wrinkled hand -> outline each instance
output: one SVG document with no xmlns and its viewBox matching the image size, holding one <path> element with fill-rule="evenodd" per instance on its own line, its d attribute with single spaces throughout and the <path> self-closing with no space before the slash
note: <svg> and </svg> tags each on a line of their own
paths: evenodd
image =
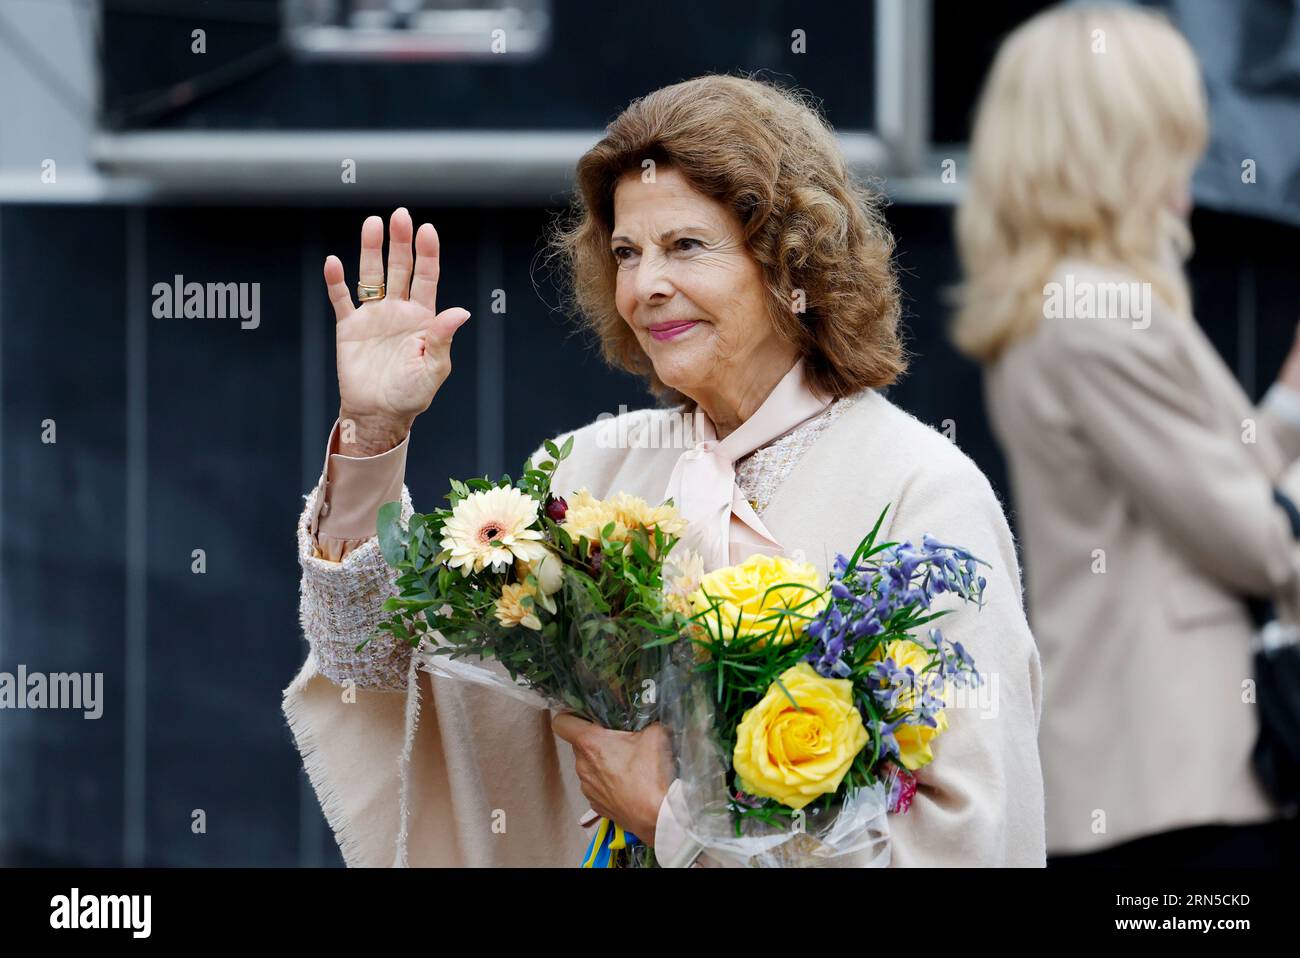
<svg viewBox="0 0 1300 958">
<path fill-rule="evenodd" d="M 584 794 L 594 811 L 631 832 L 648 845 L 653 846 L 659 809 L 673 777 L 672 756 L 668 735 L 658 723 L 634 733 L 609 730 L 582 719 L 572 713 L 562 712 L 553 718 L 553 732 L 573 747 L 576 771 Z"/>
<path fill-rule="evenodd" d="M 456 306 L 437 313 L 436 301 L 440 272 L 440 240 L 432 224 L 424 223 L 414 236 L 415 258 L 412 254 L 412 219 L 404 207 L 391 214 L 385 297 L 355 306 L 340 260 L 331 254 L 324 264 L 324 277 L 336 320 L 336 353 L 340 398 L 340 420 L 353 422 L 356 449 L 339 450 L 351 455 L 374 455 L 401 442 L 414 419 L 428 407 L 451 370 L 450 347 L 454 333 L 469 317 L 469 311 Z M 385 282 L 383 251 L 384 225 L 379 216 L 369 216 L 362 225 L 359 282 L 375 286 Z"/>
</svg>

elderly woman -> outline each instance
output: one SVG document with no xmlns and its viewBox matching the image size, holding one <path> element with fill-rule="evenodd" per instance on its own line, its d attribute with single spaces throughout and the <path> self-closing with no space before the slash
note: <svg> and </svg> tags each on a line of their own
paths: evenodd
<svg viewBox="0 0 1300 958">
<path fill-rule="evenodd" d="M 836 552 L 850 552 L 887 504 L 886 537 L 899 541 L 934 532 L 991 562 L 985 607 L 957 607 L 944 629 L 969 649 L 995 697 L 982 708 L 954 708 L 908 813 L 891 817 L 894 865 L 1042 865 L 1045 816 L 1038 754 L 1039 664 L 1022 608 L 1016 550 L 999 504 L 981 471 L 947 439 L 891 404 L 880 392 L 904 371 L 891 241 L 872 196 L 852 180 L 828 125 L 795 94 L 746 78 L 707 76 L 658 90 L 628 106 L 578 164 L 575 214 L 552 238 L 568 270 L 575 302 L 612 364 L 642 376 L 663 404 L 580 426 L 552 481 L 558 495 L 584 486 L 599 498 L 622 490 L 658 503 L 671 491 L 691 525 L 686 538 L 715 567 L 759 551 L 801 551 L 824 574 Z M 625 734 L 549 713 L 495 687 L 421 668 L 422 655 L 386 637 L 364 646 L 394 585 L 375 542 L 376 509 L 390 499 L 412 508 L 402 479 L 412 425 L 449 375 L 452 335 L 470 315 L 462 308 L 437 309 L 439 236 L 398 209 L 390 218 L 386 281 L 382 257 L 383 223 L 373 216 L 362 227 L 358 307 L 354 306 L 340 260 L 329 256 L 323 271 L 335 312 L 341 406 L 320 479 L 300 519 L 301 615 L 311 654 L 285 694 L 284 709 L 328 821 L 350 865 L 574 865 L 580 860 L 595 813 L 616 821 L 654 847 L 662 865 L 700 863 L 682 825 L 686 816 L 661 728 Z M 685 417 L 693 428 L 688 448 L 665 448 L 657 441 Z"/>
<path fill-rule="evenodd" d="M 1300 560 L 1285 507 L 1273 495 L 1300 451 L 1300 350 L 1293 348 L 1278 383 L 1258 407 L 1248 398 L 1193 317 L 1182 260 L 1190 248 L 1187 222 L 1191 173 L 1205 146 L 1208 119 L 1198 66 L 1188 43 L 1160 16 L 1140 9 L 1069 7 L 1049 10 L 1016 29 L 999 52 L 980 102 L 972 143 L 971 185 L 958 216 L 958 239 L 967 277 L 955 331 L 958 345 L 985 364 L 989 414 L 1008 459 L 1025 554 L 1030 614 L 1042 652 L 1047 693 L 1040 742 L 1046 782 L 1048 842 L 1053 864 L 1294 864 L 1295 830 L 1256 777 L 1250 757 L 1261 726 L 1253 696 L 1249 596 L 1271 596 L 1292 616 L 1300 603 Z"/>
</svg>

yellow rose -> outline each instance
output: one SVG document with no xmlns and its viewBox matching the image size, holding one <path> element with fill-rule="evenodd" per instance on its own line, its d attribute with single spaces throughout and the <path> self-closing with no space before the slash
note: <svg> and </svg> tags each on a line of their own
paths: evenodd
<svg viewBox="0 0 1300 958">
<path fill-rule="evenodd" d="M 813 617 L 826 606 L 828 599 L 822 594 L 824 587 L 816 567 L 809 563 L 798 563 L 786 557 L 757 554 L 738 565 L 728 566 L 706 574 L 690 598 L 694 613 L 709 612 L 700 620 L 716 641 L 731 641 L 765 634 L 773 628 L 775 620 L 761 621 L 775 610 L 798 607 L 799 614 Z M 781 641 L 785 644 L 804 632 L 807 621 L 792 616 L 782 626 Z M 771 589 L 779 583 L 797 583 Z M 718 611 L 710 611 L 716 601 Z M 719 611 L 722 617 L 721 628 L 718 619 Z"/>
<path fill-rule="evenodd" d="M 740 788 L 750 794 L 774 799 L 791 808 L 800 809 L 819 796 L 835 792 L 869 738 L 853 698 L 851 680 L 823 678 L 805 661 L 783 672 L 779 682 L 772 685 L 762 700 L 746 712 L 738 728 L 733 760 Z"/>
<path fill-rule="evenodd" d="M 900 761 L 908 770 L 914 771 L 930 763 L 934 757 L 931 746 L 934 739 L 949 728 L 944 710 L 939 710 L 935 715 L 937 726 L 932 728 L 927 725 L 900 725 L 895 731 L 894 735 L 899 747 Z"/>
<path fill-rule="evenodd" d="M 938 669 L 924 672 L 931 662 L 932 654 L 927 648 L 909 639 L 898 639 L 877 647 L 869 658 L 879 660 L 889 657 L 900 671 L 911 668 L 916 678 L 914 686 L 900 684 L 893 708 L 908 712 L 915 708 L 922 692 L 926 691 L 941 698 L 947 703 L 952 685 L 951 681 L 945 681 L 941 692 L 937 687 L 939 673 Z"/>
<path fill-rule="evenodd" d="M 912 640 L 900 639 L 887 643 L 882 650 L 879 646 L 871 656 L 876 659 L 891 658 L 899 669 L 911 668 L 917 679 L 914 687 L 901 687 L 894 704 L 896 710 L 911 712 L 916 706 L 922 691 L 928 691 L 948 702 L 952 686 L 951 681 L 945 681 L 941 692 L 934 687 L 937 682 L 937 670 L 921 674 L 931 661 L 931 652 Z M 936 726 L 906 724 L 898 726 L 894 734 L 900 753 L 900 761 L 907 769 L 914 771 L 933 761 L 932 743 L 937 736 L 949 728 L 944 710 L 935 713 Z"/>
</svg>

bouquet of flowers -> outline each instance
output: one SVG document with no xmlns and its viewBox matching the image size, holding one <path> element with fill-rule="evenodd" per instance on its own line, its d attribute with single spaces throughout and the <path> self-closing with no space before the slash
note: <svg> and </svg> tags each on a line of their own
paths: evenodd
<svg viewBox="0 0 1300 958">
<path fill-rule="evenodd" d="M 520 478 L 452 480 L 448 508 L 413 515 L 403 526 L 398 502 L 384 504 L 378 516 L 378 539 L 386 562 L 397 570 L 397 593 L 383 608 L 392 615 L 378 628 L 416 646 L 427 638 L 435 670 L 481 681 L 499 678 L 483 669 L 456 670 L 453 663 L 467 657 L 497 660 L 515 689 L 521 686 L 606 728 L 636 732 L 657 719 L 659 698 L 655 692 L 673 616 L 662 581 L 664 561 L 686 525 L 671 502 L 655 506 L 625 493 L 600 501 L 583 488 L 568 501 L 551 493 L 553 469 L 572 451 L 572 437 L 560 448 L 550 441 L 543 446 L 551 458 L 535 466 L 529 459 Z M 652 850 L 615 824 L 601 820 L 583 864 L 598 867 L 653 865 Z"/>
<path fill-rule="evenodd" d="M 932 609 L 932 600 L 947 592 L 981 605 L 986 581 L 976 567 L 984 563 L 964 549 L 925 536 L 919 549 L 910 542 L 876 542 L 887 508 L 850 557 L 837 555 L 826 585 L 813 565 L 781 556 L 758 556 L 704 576 L 690 597 L 691 613 L 682 630 L 696 649 L 675 687 L 663 690 L 680 737 L 679 772 L 690 808 L 689 834 L 714 858 L 733 865 L 888 864 L 888 813 L 906 813 L 916 788 L 918 771 L 933 760 L 933 741 L 948 728 L 944 709 L 954 686 L 981 683 L 973 661 L 960 642 L 949 642 L 932 622 L 950 611 Z"/>
<path fill-rule="evenodd" d="M 931 626 L 925 639 L 913 631 L 947 613 L 931 610 L 931 600 L 946 591 L 981 604 L 985 581 L 968 551 L 924 537 L 921 545 L 876 542 L 885 512 L 849 559 L 837 555 L 828 584 L 811 563 L 757 554 L 743 563 L 705 574 L 699 555 L 677 545 L 686 524 L 670 500 L 657 506 L 623 492 L 602 501 L 581 488 L 567 501 L 550 490 L 553 471 L 572 449 L 572 438 L 561 447 L 545 443 L 549 461 L 525 463 L 522 478 L 452 480 L 448 507 L 401 522 L 399 502 L 380 509 L 377 535 L 385 560 L 397 570 L 397 595 L 384 604 L 389 617 L 378 629 L 418 646 L 427 641 L 435 670 L 481 681 L 506 681 L 481 668 L 461 672 L 452 667 L 467 656 L 499 663 L 512 689 L 524 688 L 607 728 L 634 732 L 660 720 L 673 732 L 680 777 L 691 805 L 690 834 L 716 857 L 739 865 L 829 863 L 874 847 L 876 863 L 887 857 L 886 812 L 905 812 L 916 786 L 915 772 L 933 759 L 930 743 L 947 727 L 944 708 L 950 686 L 980 681 L 969 654 Z M 614 823 L 602 819 L 582 864 L 591 867 L 652 867 L 653 851 Z"/>
</svg>

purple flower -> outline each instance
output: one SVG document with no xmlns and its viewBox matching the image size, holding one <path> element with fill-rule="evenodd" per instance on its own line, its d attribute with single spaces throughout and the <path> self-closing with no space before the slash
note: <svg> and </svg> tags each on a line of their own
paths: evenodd
<svg viewBox="0 0 1300 958">
<path fill-rule="evenodd" d="M 868 615 L 856 619 L 849 628 L 855 638 L 859 638 L 863 636 L 870 636 L 878 634 L 883 631 L 883 627 L 877 618 L 872 615 Z"/>
<path fill-rule="evenodd" d="M 845 658 L 858 641 L 899 629 L 894 617 L 913 617 L 917 610 L 928 610 L 934 597 L 953 592 L 965 600 L 981 603 L 986 580 L 976 574 L 979 560 L 964 549 L 942 542 L 926 533 L 918 549 L 910 540 L 894 544 L 852 567 L 844 554 L 837 554 L 831 568 L 830 603 L 809 624 L 807 633 L 816 643 L 806 659 L 818 673 L 831 678 L 853 674 Z M 939 631 L 933 629 L 939 679 L 959 679 L 974 674 L 973 663 L 965 651 L 946 647 Z M 878 663 L 871 674 L 880 692 L 895 690 L 904 679 L 911 688 L 916 677 L 897 670 L 892 663 Z"/>
<path fill-rule="evenodd" d="M 973 559 L 974 557 L 966 550 L 961 547 L 947 544 L 941 542 L 930 534 L 926 533 L 922 538 L 923 547 L 928 553 L 949 552 L 961 559 Z"/>
</svg>

